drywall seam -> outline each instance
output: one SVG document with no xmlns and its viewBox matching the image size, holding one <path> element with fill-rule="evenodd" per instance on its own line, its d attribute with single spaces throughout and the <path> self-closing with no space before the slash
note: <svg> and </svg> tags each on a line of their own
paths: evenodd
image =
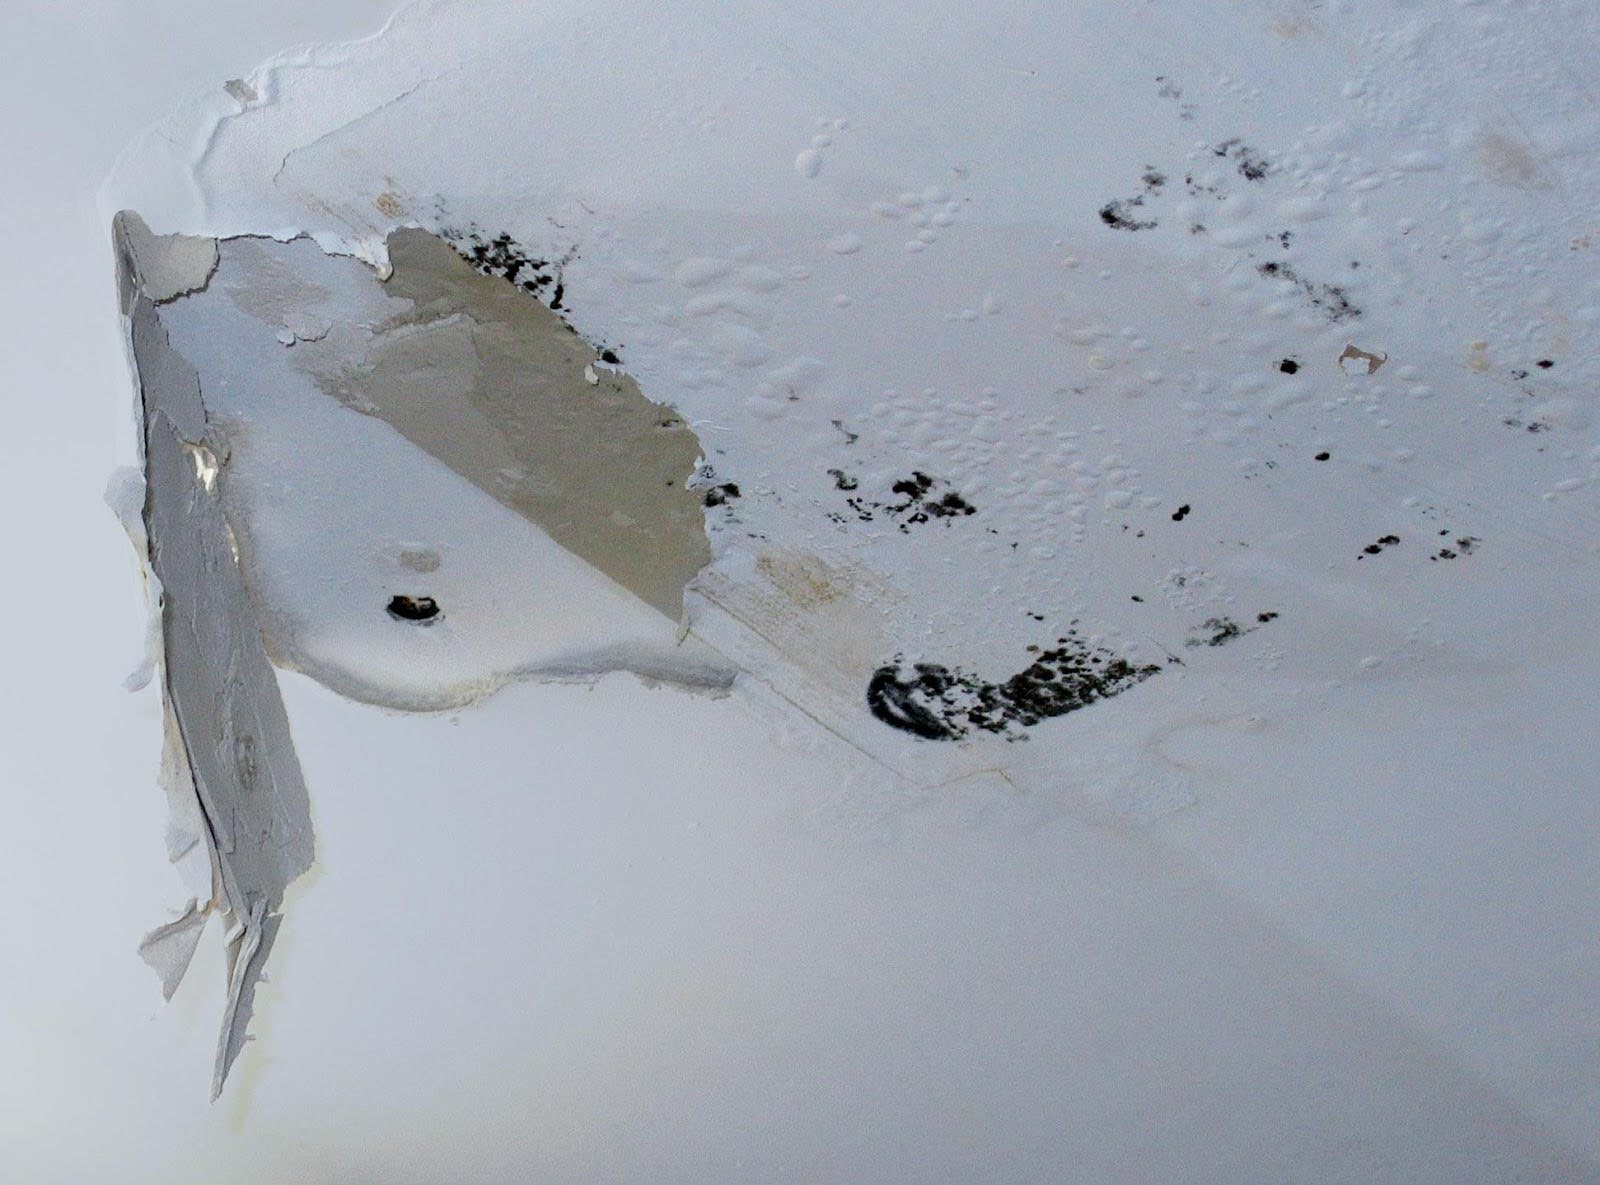
<svg viewBox="0 0 1600 1185">
<path fill-rule="evenodd" d="M 207 418 L 197 374 L 170 345 L 156 310 L 159 300 L 204 287 L 215 264 L 215 241 L 152 235 L 135 214 L 124 212 L 114 222 L 121 304 L 135 366 L 145 484 L 143 519 L 146 561 L 159 584 L 161 633 L 160 669 L 167 729 L 167 791 L 176 808 L 197 819 L 211 859 L 214 889 L 209 901 L 194 900 L 181 917 L 151 932 L 141 945 L 141 955 L 160 973 L 168 998 L 183 978 L 209 911 L 220 911 L 228 927 L 228 987 L 212 1082 L 212 1099 L 217 1097 L 246 1038 L 254 992 L 281 920 L 279 911 L 287 885 L 312 865 L 313 845 L 308 800 L 286 714 L 234 550 L 221 503 L 227 441 Z M 182 855 L 195 847 L 180 838 L 186 829 L 175 824 L 168 843 Z"/>
</svg>

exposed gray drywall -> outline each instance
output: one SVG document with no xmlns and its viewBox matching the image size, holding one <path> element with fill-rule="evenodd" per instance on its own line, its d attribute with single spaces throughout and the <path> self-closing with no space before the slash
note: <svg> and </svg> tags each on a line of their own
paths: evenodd
<svg viewBox="0 0 1600 1185">
<path fill-rule="evenodd" d="M 207 417 L 197 375 L 169 343 L 156 308 L 158 300 L 204 285 L 217 255 L 213 241 L 151 235 L 135 214 L 123 213 L 116 218 L 120 289 L 137 372 L 146 486 L 144 517 L 149 563 L 162 588 L 162 673 L 171 747 L 182 755 L 203 815 L 228 936 L 228 1000 L 219 1041 L 212 1088 L 215 1098 L 245 1040 L 253 997 L 282 918 L 278 912 L 288 884 L 310 867 L 314 855 L 309 803 L 274 672 L 267 658 L 221 504 L 219 485 L 225 481 L 226 441 Z M 170 995 L 194 951 L 204 907 L 149 935 L 141 951 L 162 975 L 164 990 Z"/>
<path fill-rule="evenodd" d="M 560 543 L 675 621 L 682 615 L 683 587 L 712 558 L 704 529 L 704 495 L 686 486 L 702 451 L 695 434 L 675 412 L 646 398 L 631 377 L 602 363 L 599 353 L 552 310 L 500 276 L 481 274 L 443 240 L 421 229 L 398 229 L 387 240 L 392 271 L 382 287 L 396 303 L 388 321 L 375 327 L 368 354 L 355 359 L 305 342 L 300 354 L 329 393 L 386 423 L 490 495 L 529 519 Z"/>
</svg>

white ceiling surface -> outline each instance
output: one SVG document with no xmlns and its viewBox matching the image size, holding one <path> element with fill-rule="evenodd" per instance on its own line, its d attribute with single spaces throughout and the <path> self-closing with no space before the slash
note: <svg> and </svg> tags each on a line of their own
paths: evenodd
<svg viewBox="0 0 1600 1185">
<path fill-rule="evenodd" d="M 1587 4 L 1297 4 L 1078 4 L 1068 16 L 962 6 L 757 6 L 466 5 L 413 9 L 372 40 L 247 68 L 276 45 L 375 28 L 377 7 L 274 8 L 245 24 L 182 6 L 7 10 L 7 110 L 55 113 L 9 130 L 38 183 L 5 189 L 16 266 L 3 289 L 17 455 L 6 473 L 14 556 L 28 556 L 0 751 L 17 806 L 0 848 L 11 974 L 0 976 L 0 1156 L 27 1181 L 980 1180 L 1410 1181 L 1600 1180 L 1600 1027 L 1595 454 L 1596 16 Z M 721 700 L 605 677 L 592 689 L 519 684 L 456 716 L 395 716 L 345 701 L 295 674 L 282 680 L 313 800 L 320 864 L 294 891 L 247 1051 L 221 1104 L 203 1104 L 222 979 L 214 940 L 170 1007 L 131 947 L 180 891 L 160 859 L 159 704 L 117 686 L 144 646 L 126 542 L 95 496 L 109 468 L 132 457 L 105 214 L 86 197 L 132 129 L 186 94 L 203 94 L 126 156 L 106 197 L 165 231 L 299 234 L 373 257 L 393 218 L 506 231 L 533 250 L 578 251 L 565 276 L 570 318 L 589 336 L 617 343 L 643 391 L 682 410 L 744 496 L 713 521 L 722 603 L 750 588 L 758 554 L 812 557 L 872 583 L 863 603 L 894 605 L 870 661 L 906 654 L 1005 677 L 1074 619 L 1120 654 L 1185 660 L 1118 697 L 1034 729 L 1029 742 L 951 746 L 902 740 L 841 697 L 849 664 L 790 614 L 777 647 L 739 652 L 758 677 Z M 947 479 L 978 511 L 947 523 L 836 522 L 835 466 L 878 501 L 912 469 Z M 1185 647 L 1208 617 L 1280 616 L 1224 646 Z M 735 649 L 757 608 L 700 606 L 706 635 Z M 1127 212 L 1155 229 L 1113 230 L 1097 211 L 1143 191 L 1148 167 L 1168 180 Z M 1389 356 L 1372 376 L 1338 368 L 1346 344 Z M 264 97 L 244 111 L 219 83 L 243 74 Z M 1362 315 L 1331 321 L 1327 285 L 1342 287 Z M 827 746 L 793 701 L 857 744 Z M 1428 559 L 1468 535 L 1472 554 Z"/>
</svg>

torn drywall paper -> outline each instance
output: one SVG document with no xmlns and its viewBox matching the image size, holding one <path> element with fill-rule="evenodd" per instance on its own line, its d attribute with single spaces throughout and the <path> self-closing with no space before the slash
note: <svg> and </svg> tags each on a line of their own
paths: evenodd
<svg viewBox="0 0 1600 1185">
<path fill-rule="evenodd" d="M 192 898 L 179 917 L 154 929 L 139 944 L 139 955 L 161 977 L 163 998 L 170 1001 L 191 963 L 209 915 L 207 908 Z"/>
<path fill-rule="evenodd" d="M 220 503 L 218 473 L 196 467 L 197 449 L 226 458 L 225 437 L 208 419 L 194 370 L 170 347 L 156 311 L 156 298 L 143 284 L 147 272 L 157 278 L 155 293 L 171 297 L 175 285 L 190 291 L 206 254 L 191 244 L 150 236 L 133 215 L 124 215 L 115 224 L 123 298 L 138 376 L 146 489 L 144 520 L 150 563 L 162 589 L 163 687 L 168 709 L 170 751 L 182 752 L 201 812 L 224 907 L 241 929 L 230 968 L 228 994 L 212 1089 L 215 1098 L 245 1038 L 254 988 L 276 932 L 279 907 L 288 884 L 312 865 L 313 848 L 308 801 L 274 674 L 266 656 Z M 194 950 L 203 916 L 197 905 L 196 916 L 154 932 L 143 951 L 162 973 L 164 991 L 170 994 Z M 173 846 L 192 850 L 179 821 Z"/>
<path fill-rule="evenodd" d="M 138 284 L 142 293 L 152 301 L 159 304 L 204 287 L 215 268 L 218 258 L 216 241 L 208 237 L 179 235 L 156 236 L 137 215 L 124 218 L 120 226 L 120 232 L 127 251 L 139 264 Z"/>
</svg>

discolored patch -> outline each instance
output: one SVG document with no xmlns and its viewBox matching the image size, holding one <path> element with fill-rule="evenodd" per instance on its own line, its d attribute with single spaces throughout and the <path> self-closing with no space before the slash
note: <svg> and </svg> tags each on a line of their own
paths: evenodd
<svg viewBox="0 0 1600 1185">
<path fill-rule="evenodd" d="M 1388 354 L 1371 352 L 1360 349 L 1352 344 L 1347 344 L 1337 360 L 1341 368 L 1348 373 L 1362 373 L 1355 368 L 1364 366 L 1366 375 L 1373 374 L 1387 362 Z"/>
</svg>

